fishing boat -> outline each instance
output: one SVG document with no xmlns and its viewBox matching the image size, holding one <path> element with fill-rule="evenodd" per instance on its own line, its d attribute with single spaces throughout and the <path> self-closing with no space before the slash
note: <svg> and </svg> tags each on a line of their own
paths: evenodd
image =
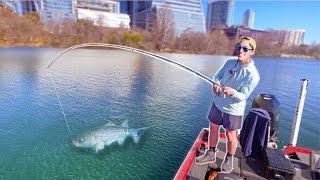
<svg viewBox="0 0 320 180">
<path fill-rule="evenodd" d="M 230 180 L 247 179 L 294 179 L 298 180 L 305 179 L 320 179 L 320 151 L 314 150 L 309 148 L 299 147 L 296 146 L 304 101 L 306 93 L 307 81 L 306 79 L 302 79 L 300 95 L 297 108 L 296 110 L 295 119 L 292 130 L 291 139 L 289 145 L 282 148 L 277 148 L 275 137 L 275 132 L 271 133 L 270 129 L 275 128 L 274 124 L 278 115 L 278 110 L 270 112 L 271 122 L 268 131 L 268 146 L 262 151 L 261 156 L 254 158 L 244 156 L 241 146 L 238 144 L 233 160 L 233 170 L 229 173 L 224 173 L 220 170 L 220 166 L 224 158 L 226 150 L 226 144 L 227 140 L 225 134 L 221 133 L 217 149 L 215 162 L 201 165 L 195 163 L 195 158 L 204 154 L 205 150 L 208 146 L 208 135 L 209 129 L 206 128 L 202 129 L 177 172 L 174 178 L 176 180 L 188 179 L 192 180 L 215 179 L 226 179 Z M 257 107 L 260 102 L 260 108 L 264 108 L 269 111 L 273 111 L 270 108 L 278 107 L 277 100 L 271 94 L 260 94 L 255 99 L 253 103 L 253 107 Z"/>
</svg>

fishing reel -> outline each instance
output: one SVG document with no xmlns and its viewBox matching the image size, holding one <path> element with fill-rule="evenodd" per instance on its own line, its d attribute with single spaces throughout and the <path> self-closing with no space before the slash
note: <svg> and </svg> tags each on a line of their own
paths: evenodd
<svg viewBox="0 0 320 180">
<path fill-rule="evenodd" d="M 221 91 L 220 91 L 214 94 L 217 96 L 221 96 L 219 97 L 225 98 L 226 96 L 227 95 L 223 92 L 225 88 L 225 86 L 219 85 L 221 87 Z M 217 85 L 218 85 L 218 84 L 217 83 Z"/>
</svg>

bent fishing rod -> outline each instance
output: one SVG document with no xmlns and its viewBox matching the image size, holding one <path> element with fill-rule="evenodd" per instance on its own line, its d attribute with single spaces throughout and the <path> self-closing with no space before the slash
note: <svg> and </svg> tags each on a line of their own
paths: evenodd
<svg viewBox="0 0 320 180">
<path fill-rule="evenodd" d="M 224 86 L 223 86 L 219 83 L 217 83 L 212 80 L 203 74 L 193 69 L 186 66 L 166 57 L 153 53 L 139 49 L 136 48 L 119 45 L 102 43 L 84 43 L 86 44 L 81 44 L 70 47 L 66 49 L 59 54 L 51 60 L 49 64 L 47 65 L 47 69 L 49 69 L 57 60 L 61 56 L 69 51 L 76 49 L 87 47 L 102 47 L 118 49 L 124 50 L 136 53 L 145 55 L 156 59 L 161 60 L 167 63 L 174 65 L 179 68 L 183 70 L 196 75 L 208 82 L 212 84 L 214 84 L 222 88 L 223 90 Z"/>
</svg>

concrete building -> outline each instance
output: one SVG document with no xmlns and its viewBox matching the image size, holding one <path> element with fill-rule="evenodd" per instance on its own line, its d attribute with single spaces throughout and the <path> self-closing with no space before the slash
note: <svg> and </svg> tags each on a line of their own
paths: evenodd
<svg viewBox="0 0 320 180">
<path fill-rule="evenodd" d="M 99 10 L 91 9 L 78 8 L 78 19 L 85 19 L 93 21 L 94 25 L 107 27 L 116 28 L 121 28 L 119 27 L 126 28 L 130 28 L 130 19 L 129 15 L 125 14 L 116 13 L 112 13 L 104 11 Z"/>
<path fill-rule="evenodd" d="M 206 27 L 207 31 L 211 31 L 211 29 L 217 26 L 226 26 L 228 27 L 232 25 L 233 16 L 234 14 L 235 0 L 223 0 L 225 1 L 219 0 L 209 0 L 208 3 L 207 10 L 206 23 Z"/>
<path fill-rule="evenodd" d="M 107 0 L 101 1 L 78 1 L 77 8 L 77 18 L 80 19 L 87 19 L 92 21 L 96 25 L 100 25 L 105 27 L 118 28 L 120 27 L 125 28 L 130 28 L 130 18 L 128 14 L 120 13 L 120 5 L 119 1 L 111 0 Z"/>
<path fill-rule="evenodd" d="M 283 45 L 288 47 L 293 46 L 298 46 L 304 43 L 304 38 L 305 30 L 271 30 L 272 35 L 274 38 L 279 40 L 280 43 L 281 41 Z"/>
<path fill-rule="evenodd" d="M 87 9 L 98 10 L 113 13 L 120 13 L 120 5 L 119 1 L 115 0 L 78 0 L 77 3 L 77 8 Z"/>
<path fill-rule="evenodd" d="M 213 30 L 218 30 L 225 33 L 230 39 L 236 40 L 240 38 L 240 37 L 249 36 L 254 38 L 255 39 L 263 38 L 265 40 L 275 45 L 279 45 L 283 47 L 298 46 L 304 43 L 304 38 L 305 30 L 262 30 L 252 29 L 247 27 L 241 26 L 222 27 L 216 26 L 218 27 L 213 28 Z"/>
<path fill-rule="evenodd" d="M 242 25 L 249 28 L 253 29 L 255 14 L 253 10 L 249 9 L 247 9 L 244 14 L 243 17 Z"/>
</svg>

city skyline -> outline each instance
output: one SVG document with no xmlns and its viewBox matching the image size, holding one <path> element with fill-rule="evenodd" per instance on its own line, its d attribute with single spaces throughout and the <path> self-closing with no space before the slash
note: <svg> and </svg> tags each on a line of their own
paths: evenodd
<svg viewBox="0 0 320 180">
<path fill-rule="evenodd" d="M 255 13 L 255 17 L 254 28 L 261 30 L 271 29 L 278 30 L 299 30 L 303 29 L 306 31 L 304 39 L 304 44 L 311 44 L 314 42 L 318 44 L 320 43 L 320 35 L 319 31 L 320 27 L 320 15 L 316 14 L 320 11 L 320 1 L 261 1 L 242 1 L 236 0 L 235 5 L 235 10 L 233 20 L 233 25 L 242 25 L 242 20 L 243 14 L 248 8 L 252 9 Z M 207 0 L 202 0 L 202 3 L 205 14 L 207 10 Z"/>
</svg>

